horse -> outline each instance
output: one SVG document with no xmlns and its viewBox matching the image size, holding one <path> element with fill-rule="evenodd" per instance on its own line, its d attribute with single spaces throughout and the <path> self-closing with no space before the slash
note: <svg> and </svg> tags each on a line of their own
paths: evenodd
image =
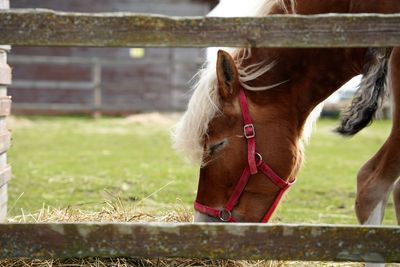
<svg viewBox="0 0 400 267">
<path fill-rule="evenodd" d="M 303 161 L 304 144 L 309 137 L 311 128 L 321 109 L 321 103 L 346 82 L 356 75 L 363 75 L 361 83 L 350 105 L 342 116 L 341 124 L 335 131 L 345 136 L 353 136 L 372 122 L 389 90 L 393 103 L 393 122 L 390 135 L 376 154 L 362 166 L 357 175 L 357 190 L 355 204 L 355 212 L 360 225 L 381 225 L 389 193 L 393 191 L 397 220 L 400 225 L 400 169 L 400 48 L 240 48 L 231 50 L 219 50 L 216 62 L 207 62 L 199 72 L 194 90 L 186 111 L 178 123 L 173 137 L 175 148 L 200 166 L 198 190 L 195 202 L 195 222 L 268 222 L 285 191 L 294 183 Z M 265 0 L 261 8 L 253 11 L 255 16 L 266 16 L 274 14 L 297 14 L 308 15 L 330 13 L 396 13 L 400 11 L 400 0 L 381 0 L 378 5 L 375 0 Z"/>
</svg>

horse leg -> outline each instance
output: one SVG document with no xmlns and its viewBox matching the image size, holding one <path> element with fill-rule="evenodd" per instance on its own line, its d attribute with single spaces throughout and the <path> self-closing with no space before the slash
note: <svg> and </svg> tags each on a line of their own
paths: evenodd
<svg viewBox="0 0 400 267">
<path fill-rule="evenodd" d="M 400 140 L 396 142 L 394 139 L 389 137 L 389 138 L 376 155 L 365 164 L 359 171 L 357 179 L 357 196 L 355 208 L 359 222 L 364 225 L 380 225 L 382 222 L 389 193 L 393 187 L 393 184 L 397 178 L 400 172 L 400 152 L 393 148 L 400 145 Z M 365 267 L 383 267 L 386 265 L 382 263 L 366 263 Z"/>
<path fill-rule="evenodd" d="M 387 201 L 388 196 L 400 174 L 400 49 L 396 48 L 392 52 L 389 62 L 389 86 L 392 90 L 393 110 L 393 124 L 391 132 L 385 143 L 381 148 L 359 171 L 357 179 L 357 196 L 355 208 L 357 217 L 360 223 L 366 225 L 380 225 L 382 222 Z M 396 188 L 397 204 L 399 208 L 400 202 L 398 184 Z M 365 266 L 384 266 L 384 264 L 368 264 Z"/>
<path fill-rule="evenodd" d="M 393 98 L 393 124 L 392 135 L 400 141 L 400 120 L 399 122 L 400 116 L 400 79 L 399 75 L 400 71 L 400 48 L 395 48 L 392 53 L 389 63 L 390 71 L 389 75 L 391 81 L 391 85 Z M 396 214 L 398 224 L 400 225 L 400 180 L 398 180 L 394 187 L 393 196 Z M 396 176 L 399 177 L 400 173 Z M 399 147 L 398 143 L 396 147 Z"/>
<path fill-rule="evenodd" d="M 372 225 L 381 224 L 388 195 L 398 177 L 400 176 L 400 48 L 394 48 L 391 54 L 388 65 L 388 77 L 389 87 L 392 93 L 393 107 L 393 124 L 391 132 L 387 140 L 381 148 L 359 171 L 357 179 L 357 187 L 356 212 L 359 223 Z"/>
<path fill-rule="evenodd" d="M 376 155 L 367 162 L 360 170 L 357 177 L 357 195 L 355 208 L 357 217 L 360 223 L 366 225 L 380 225 L 382 222 L 387 201 L 389 193 L 393 187 L 393 184 L 397 178 L 400 172 L 400 150 L 397 154 L 392 144 L 396 141 L 390 138 L 389 138 Z M 400 141 L 396 143 L 399 145 Z M 392 157 L 394 153 L 395 158 Z M 398 160 L 391 160 L 396 158 Z"/>
<path fill-rule="evenodd" d="M 394 203 L 397 220 L 397 222 L 400 226 L 400 180 L 398 180 L 394 187 L 393 196 Z"/>
</svg>

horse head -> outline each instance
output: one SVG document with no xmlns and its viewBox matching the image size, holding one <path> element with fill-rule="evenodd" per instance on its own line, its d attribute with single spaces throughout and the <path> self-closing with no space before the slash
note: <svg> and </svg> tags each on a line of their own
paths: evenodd
<svg viewBox="0 0 400 267">
<path fill-rule="evenodd" d="M 227 52 L 220 50 L 213 71 L 216 76 L 207 77 L 215 82 L 202 82 L 211 88 L 197 88 L 201 95 L 195 93 L 191 100 L 189 109 L 181 121 L 180 130 L 181 136 L 176 136 L 176 142 L 184 146 L 187 140 L 202 132 L 197 138 L 201 163 L 198 191 L 195 206 L 196 212 L 195 221 L 241 221 L 251 222 L 268 221 L 276 207 L 283 193 L 293 182 L 301 161 L 301 153 L 299 141 L 297 124 L 290 114 L 292 110 L 291 101 L 287 101 L 288 90 L 273 89 L 282 83 L 276 84 L 265 90 L 261 87 L 251 87 L 248 82 L 252 76 L 251 80 L 255 80 L 272 68 L 272 65 L 260 66 L 252 65 L 243 67 L 243 60 L 235 59 Z M 192 125 L 201 125 L 205 127 L 194 134 L 187 133 L 193 129 Z M 204 102 L 207 98 L 209 107 L 205 107 L 200 111 L 199 105 Z M 200 117 L 208 115 L 208 120 Z M 212 108 L 217 109 L 209 114 Z"/>
</svg>

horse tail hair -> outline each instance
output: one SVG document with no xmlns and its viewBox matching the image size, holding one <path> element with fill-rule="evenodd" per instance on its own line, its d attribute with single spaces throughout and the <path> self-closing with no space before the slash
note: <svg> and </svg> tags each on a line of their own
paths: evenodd
<svg viewBox="0 0 400 267">
<path fill-rule="evenodd" d="M 386 89 L 388 65 L 388 58 L 391 50 L 383 48 L 369 48 L 367 54 L 367 62 L 364 68 L 362 80 L 353 98 L 351 103 L 341 115 L 341 122 L 339 126 L 335 131 L 344 136 L 353 136 L 367 126 L 371 124 L 373 120 L 377 117 L 377 112 L 382 105 L 385 99 L 388 94 Z"/>
</svg>

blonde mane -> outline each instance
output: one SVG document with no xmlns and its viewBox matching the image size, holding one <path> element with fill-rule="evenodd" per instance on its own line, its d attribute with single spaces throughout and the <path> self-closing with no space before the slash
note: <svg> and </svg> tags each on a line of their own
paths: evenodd
<svg viewBox="0 0 400 267">
<path fill-rule="evenodd" d="M 203 153 L 203 141 L 207 133 L 209 123 L 220 111 L 220 106 L 219 97 L 217 89 L 216 62 L 212 61 L 208 61 L 194 78 L 198 80 L 193 87 L 193 94 L 189 102 L 187 110 L 183 116 L 177 124 L 172 136 L 175 149 L 189 159 L 192 163 L 201 164 Z M 267 64 L 265 61 L 245 67 L 240 63 L 251 56 L 251 49 L 233 49 L 230 52 L 236 60 L 237 67 L 238 67 L 240 83 L 246 89 L 252 91 L 268 90 L 280 84 L 275 84 L 262 87 L 252 87 L 247 83 L 258 78 L 273 68 L 274 62 Z M 294 13 L 294 0 L 290 0 L 290 11 L 286 5 L 287 1 L 283 0 L 267 0 L 260 9 L 254 11 L 255 16 L 264 16 L 268 14 L 272 8 L 278 5 L 287 13 Z M 306 127 L 308 129 L 311 124 L 309 122 Z M 303 131 L 308 134 L 310 131 Z"/>
</svg>

